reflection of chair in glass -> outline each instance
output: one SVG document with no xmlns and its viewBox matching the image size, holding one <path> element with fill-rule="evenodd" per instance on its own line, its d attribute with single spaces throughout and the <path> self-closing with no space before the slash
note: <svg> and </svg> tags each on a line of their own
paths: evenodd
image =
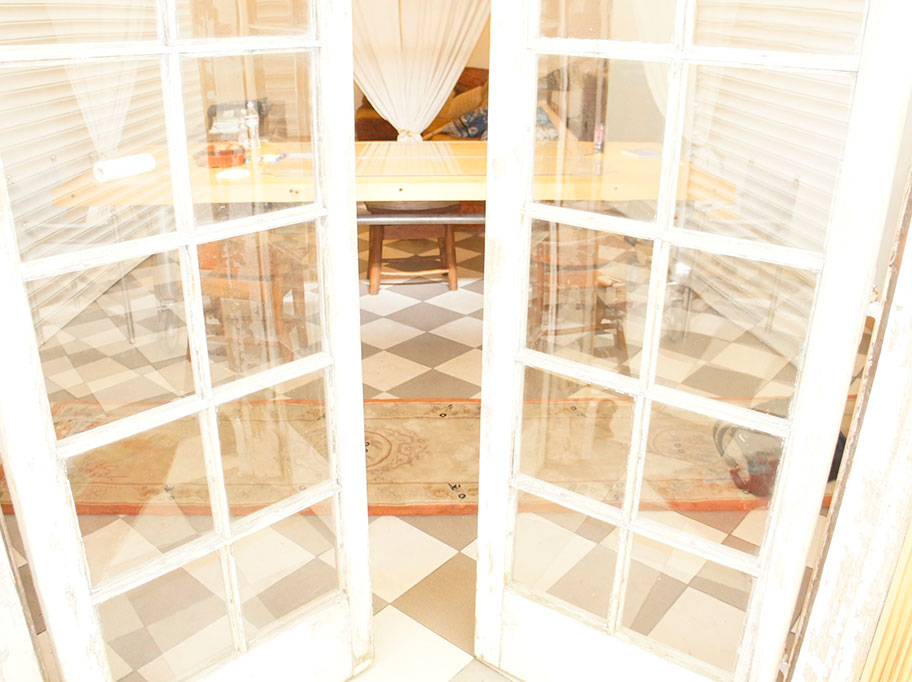
<svg viewBox="0 0 912 682">
<path fill-rule="evenodd" d="M 557 336 L 576 336 L 582 352 L 592 356 L 603 357 L 610 352 L 609 348 L 597 344 L 599 332 L 612 331 L 620 362 L 627 362 L 628 352 L 624 323 L 627 311 L 626 281 L 607 274 L 602 266 L 606 263 L 599 253 L 599 248 L 606 236 L 597 234 L 581 239 L 566 240 L 558 238 L 559 232 L 552 226 L 553 234 L 549 239 L 533 242 L 531 254 L 531 293 L 529 305 L 528 332 L 528 347 L 552 352 L 560 345 Z"/>
<path fill-rule="evenodd" d="M 260 355 L 260 349 L 278 346 L 284 361 L 293 360 L 296 348 L 306 348 L 305 272 L 290 248 L 270 242 L 268 235 L 261 233 L 239 239 L 203 244 L 199 250 L 202 292 L 208 315 L 213 314 L 218 321 L 220 333 L 208 333 L 209 342 L 223 343 L 228 351 L 228 362 L 237 369 L 247 366 L 247 352 Z M 294 315 L 292 321 L 286 318 L 282 299 L 290 292 L 292 296 Z M 292 327 L 297 329 L 297 344 L 292 339 Z"/>
<path fill-rule="evenodd" d="M 739 182 L 732 182 L 694 166 L 689 171 L 687 193 L 692 205 L 683 218 L 682 227 L 789 246 L 813 248 L 817 235 L 799 232 L 796 209 L 800 180 L 748 161 Z M 666 304 L 666 328 L 672 338 L 677 334 L 686 335 L 688 318 L 694 293 L 692 286 L 701 287 L 701 281 L 693 274 L 696 269 L 696 252 L 683 252 L 678 250 L 671 259 L 669 269 L 669 289 Z M 773 328 L 780 297 L 782 267 L 777 265 L 772 281 L 763 283 L 772 294 L 767 308 L 747 311 L 758 323 L 763 321 L 767 331 Z M 714 277 L 712 288 L 731 303 L 742 307 L 749 298 L 737 293 L 745 289 L 745 283 L 728 275 Z M 675 312 L 680 319 L 670 320 L 668 315 Z"/>
</svg>

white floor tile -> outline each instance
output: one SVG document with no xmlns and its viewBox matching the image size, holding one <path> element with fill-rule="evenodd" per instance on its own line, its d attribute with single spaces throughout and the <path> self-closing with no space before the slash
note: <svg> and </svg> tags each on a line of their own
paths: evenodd
<svg viewBox="0 0 912 682">
<path fill-rule="evenodd" d="M 473 540 L 472 542 L 461 550 L 462 553 L 476 561 L 478 560 L 477 551 L 477 540 Z"/>
<path fill-rule="evenodd" d="M 361 341 L 379 349 L 385 349 L 424 333 L 420 330 L 395 321 L 388 318 L 381 318 L 361 326 Z"/>
<path fill-rule="evenodd" d="M 416 299 L 399 294 L 389 288 L 381 288 L 380 292 L 375 295 L 366 295 L 361 297 L 360 302 L 361 309 L 380 315 L 388 315 L 397 311 L 416 304 Z"/>
<path fill-rule="evenodd" d="M 467 317 L 462 317 L 432 330 L 431 333 L 459 343 L 475 347 L 481 346 L 483 340 L 482 336 L 483 322 L 477 318 Z"/>
<path fill-rule="evenodd" d="M 732 533 L 733 536 L 758 546 L 762 544 L 764 534 L 767 523 L 768 514 L 768 510 L 764 509 L 759 509 L 750 511 Z"/>
<path fill-rule="evenodd" d="M 383 516 L 369 525 L 372 591 L 386 601 L 391 603 L 458 552 L 454 549 L 396 517 Z"/>
<path fill-rule="evenodd" d="M 480 385 L 482 376 L 482 351 L 479 349 L 473 349 L 448 361 L 436 367 L 437 370 L 468 382 Z"/>
<path fill-rule="evenodd" d="M 370 668 L 355 678 L 356 682 L 448 682 L 471 661 L 471 656 L 391 606 L 387 606 L 374 619 L 374 662 Z"/>
<path fill-rule="evenodd" d="M 526 586 L 542 591 L 546 591 L 580 561 L 596 544 L 534 513 L 522 513 L 517 516 L 516 543 L 514 554 L 513 574 L 516 580 Z"/>
<path fill-rule="evenodd" d="M 427 302 L 434 305 L 463 314 L 469 314 L 481 309 L 484 304 L 483 295 L 475 292 L 463 289 L 459 289 L 455 291 L 449 291 L 427 300 Z"/>
<path fill-rule="evenodd" d="M 99 604 L 97 608 L 105 637 L 109 641 L 114 641 L 122 636 L 143 628 L 143 624 L 129 600 L 125 598 L 116 598 Z"/>
<path fill-rule="evenodd" d="M 478 660 L 473 660 L 450 681 L 453 682 L 509 682 L 508 678 Z"/>
<path fill-rule="evenodd" d="M 181 679 L 198 669 L 206 661 L 213 658 L 217 658 L 218 653 L 232 646 L 231 633 L 227 615 L 203 628 L 164 653 L 163 657 L 172 669 L 176 678 Z"/>
<path fill-rule="evenodd" d="M 315 556 L 287 537 L 271 528 L 267 528 L 237 542 L 232 546 L 238 569 L 238 575 L 242 597 L 249 598 L 263 591 L 313 559 Z"/>
<path fill-rule="evenodd" d="M 111 670 L 112 676 L 114 680 L 119 680 L 132 672 L 133 668 L 122 659 L 110 646 L 106 646 L 107 655 Z"/>
<path fill-rule="evenodd" d="M 637 514 L 641 518 L 655 521 L 709 540 L 720 543 L 726 538 L 727 534 L 720 530 L 673 511 L 641 511 Z M 673 464 L 674 460 L 670 462 Z"/>
<path fill-rule="evenodd" d="M 663 573 L 682 582 L 689 583 L 700 571 L 707 562 L 702 558 L 637 535 L 633 543 L 632 558 L 638 562 Z M 603 540 L 601 544 L 617 552 L 618 533 L 612 533 Z"/>
<path fill-rule="evenodd" d="M 159 550 L 125 522 L 119 519 L 85 536 L 84 540 L 90 572 L 93 582 L 97 583 L 104 578 L 112 576 L 118 572 L 136 565 L 140 561 L 149 560 L 160 555 Z"/>
<path fill-rule="evenodd" d="M 711 360 L 713 365 L 761 377 L 774 378 L 789 360 L 780 355 L 750 346 L 738 344 L 730 344 Z"/>
<path fill-rule="evenodd" d="M 411 379 L 428 370 L 426 366 L 422 365 L 385 351 L 382 351 L 362 360 L 362 371 L 363 383 L 381 390 L 385 391 Z"/>
<path fill-rule="evenodd" d="M 702 361 L 671 351 L 661 349 L 659 353 L 657 371 L 657 375 L 663 384 L 673 384 L 682 382 L 696 371 L 702 363 Z"/>
<path fill-rule="evenodd" d="M 650 634 L 651 638 L 726 670 L 733 668 L 746 614 L 737 608 L 694 589 L 687 589 L 670 608 Z"/>
</svg>

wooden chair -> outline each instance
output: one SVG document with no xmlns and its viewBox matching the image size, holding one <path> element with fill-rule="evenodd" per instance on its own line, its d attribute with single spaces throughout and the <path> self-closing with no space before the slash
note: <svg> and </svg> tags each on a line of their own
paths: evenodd
<svg viewBox="0 0 912 682">
<path fill-rule="evenodd" d="M 263 319 L 266 346 L 277 345 L 284 361 L 288 362 L 294 358 L 295 348 L 306 347 L 306 313 L 304 289 L 305 275 L 292 245 L 281 245 L 271 242 L 267 233 L 246 236 L 243 241 L 213 242 L 200 246 L 201 287 L 205 305 L 219 321 L 221 334 L 207 334 L 211 340 L 223 340 L 236 354 L 244 349 L 237 344 L 262 346 L 265 341 L 252 334 L 249 326 L 237 331 L 231 329 L 224 305 L 226 300 L 240 300 L 264 306 Z M 290 291 L 292 295 L 294 314 L 292 319 L 288 319 L 284 311 L 283 298 Z M 293 343 L 291 330 L 297 328 L 299 342 Z M 296 248 L 308 248 L 304 243 Z"/>
<path fill-rule="evenodd" d="M 393 222 L 388 225 L 370 225 L 368 261 L 369 293 L 374 296 L 379 293 L 381 277 L 385 275 L 404 276 L 419 276 L 446 275 L 450 291 L 458 289 L 457 263 L 455 249 L 455 229 L 453 225 L 440 223 L 416 224 L 397 224 Z M 412 260 L 418 256 L 405 258 L 383 259 L 383 241 L 389 239 L 435 239 L 438 243 L 440 267 L 410 271 L 383 270 L 383 264 Z M 418 208 L 404 207 L 398 204 L 370 204 L 368 206 L 369 213 L 377 215 L 390 215 L 407 213 L 411 215 L 442 215 L 459 212 L 460 204 L 435 205 Z"/>
<path fill-rule="evenodd" d="M 557 336 L 588 333 L 588 352 L 594 356 L 602 356 L 607 352 L 597 347 L 596 338 L 600 331 L 613 331 L 614 345 L 619 355 L 619 362 L 624 363 L 629 358 L 624 325 L 627 311 L 626 280 L 609 276 L 602 272 L 598 250 L 600 235 L 591 238 L 567 241 L 556 238 L 534 242 L 532 246 L 530 282 L 533 293 L 529 303 L 528 326 L 529 346 L 533 348 L 544 340 L 544 344 L 553 345 Z M 581 319 L 578 324 L 561 324 L 558 319 L 559 311 L 565 303 L 557 300 L 558 295 L 566 296 L 572 292 L 579 295 L 584 301 L 585 308 L 581 310 Z"/>
</svg>

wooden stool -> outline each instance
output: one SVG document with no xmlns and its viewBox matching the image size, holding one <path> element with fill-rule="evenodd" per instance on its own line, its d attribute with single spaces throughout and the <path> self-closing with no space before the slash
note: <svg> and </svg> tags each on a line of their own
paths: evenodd
<svg viewBox="0 0 912 682">
<path fill-rule="evenodd" d="M 425 276 L 446 274 L 450 290 L 458 290 L 457 267 L 455 248 L 455 231 L 453 225 L 442 223 L 418 224 L 393 224 L 387 225 L 370 225 L 368 261 L 369 291 L 371 295 L 378 295 L 381 275 L 407 275 Z M 434 239 L 438 240 L 440 267 L 408 272 L 383 270 L 383 243 L 385 239 Z M 412 210 L 405 210 L 371 204 L 368 208 L 372 214 L 395 214 L 440 215 L 459 211 L 459 204 Z M 387 263 L 408 260 L 407 258 L 386 259 Z"/>
</svg>

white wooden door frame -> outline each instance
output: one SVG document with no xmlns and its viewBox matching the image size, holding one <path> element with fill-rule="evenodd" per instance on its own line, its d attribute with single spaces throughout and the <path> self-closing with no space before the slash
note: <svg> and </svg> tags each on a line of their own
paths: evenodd
<svg viewBox="0 0 912 682">
<path fill-rule="evenodd" d="M 894 255 L 897 271 L 886 298 L 887 306 L 872 344 L 875 350 L 867 370 L 871 374 L 869 394 L 863 396 L 847 449 L 851 456 L 842 486 L 834 500 L 836 519 L 824 549 L 825 555 L 801 643 L 792 665 L 789 679 L 813 682 L 840 680 L 855 682 L 861 678 L 903 546 L 912 523 L 912 506 L 907 482 L 912 479 L 912 257 L 902 248 L 907 242 L 912 203 L 909 199 L 912 179 L 907 166 L 906 209 L 903 240 Z"/>
<path fill-rule="evenodd" d="M 15 564 L 8 538 L 5 522 L 0 514 L 0 681 L 11 680 L 21 680 L 25 682 L 43 679 L 42 666 L 38 656 L 33 625 L 24 600 L 22 585 L 15 572 Z"/>
<path fill-rule="evenodd" d="M 517 3 L 493 0 L 491 70 L 483 374 L 476 654 L 491 664 L 508 670 L 525 655 L 524 669 L 535 675 L 549 668 L 548 656 L 562 647 L 589 641 L 595 651 L 578 669 L 579 675 L 608 666 L 619 679 L 627 679 L 615 663 L 623 652 L 635 659 L 640 680 L 651 665 L 655 674 L 682 680 L 688 673 L 633 650 L 632 644 L 602 637 L 581 613 L 565 614 L 508 584 L 516 495 L 522 489 L 622 528 L 630 525 L 636 466 L 630 468 L 625 508 L 621 513 L 515 472 L 517 420 L 521 404 L 523 365 L 551 371 L 637 397 L 633 450 L 643 457 L 648 404 L 654 400 L 786 437 L 786 448 L 764 546 L 756 563 L 740 561 L 728 553 L 643 524 L 632 524 L 638 532 L 756 576 L 742 651 L 733 679 L 766 682 L 776 675 L 804 567 L 792 558 L 807 556 L 851 376 L 851 370 L 866 314 L 879 241 L 868 237 L 884 226 L 912 79 L 906 29 L 910 19 L 908 0 L 872 0 L 862 53 L 852 56 L 791 55 L 755 50 L 696 47 L 690 43 L 696 0 L 679 2 L 672 47 L 602 40 L 548 39 L 537 37 L 538 0 Z M 702 63 L 857 72 L 856 101 L 823 254 L 704 234 L 671 231 L 686 91 L 678 77 L 686 63 Z M 648 384 L 655 371 L 662 300 L 670 245 L 680 245 L 819 271 L 819 281 L 799 387 L 788 420 L 770 417 Z M 542 53 L 670 62 L 661 200 L 655 225 L 530 203 L 536 71 L 536 54 Z M 537 218 L 657 240 L 652 268 L 642 379 L 630 379 L 523 349 L 530 218 Z M 616 631 L 618 613 L 609 614 L 608 633 Z M 563 622 L 565 637 L 545 626 Z M 521 648 L 522 636 L 541 645 Z M 644 653 L 650 642 L 635 638 Z M 801 451 L 802 457 L 787 457 L 789 451 Z M 826 602 L 814 606 L 825 615 Z M 694 679 L 713 674 L 701 670 Z M 615 593 L 624 587 L 615 579 Z"/>
<path fill-rule="evenodd" d="M 220 552 L 237 657 L 217 663 L 195 679 L 229 680 L 295 677 L 304 669 L 312 680 L 340 682 L 367 666 L 372 656 L 365 463 L 359 338 L 357 248 L 354 188 L 354 120 L 349 86 L 352 67 L 351 0 L 322 0 L 313 3 L 316 35 L 284 37 L 254 36 L 230 39 L 182 39 L 178 37 L 175 0 L 158 0 L 158 41 L 82 45 L 0 46 L 0 66 L 49 65 L 92 59 L 146 58 L 160 61 L 177 230 L 171 233 L 20 263 L 8 193 L 0 171 L 0 291 L 3 295 L 4 332 L 0 337 L 0 449 L 30 566 L 64 680 L 76 682 L 108 681 L 111 675 L 95 605 L 212 551 Z M 55 436 L 25 285 L 27 281 L 168 251 L 179 252 L 196 392 L 192 395 L 59 441 Z M 314 161 L 317 178 L 316 203 L 199 228 L 194 225 L 180 68 L 181 58 L 283 53 L 307 53 L 314 62 Z M 92 587 L 64 463 L 65 459 L 192 414 L 201 414 L 204 454 L 212 499 L 214 531 L 125 574 Z M 312 222 L 317 235 L 322 293 L 323 351 L 213 388 L 209 368 L 196 245 L 291 224 Z M 217 405 L 313 372 L 322 372 L 325 379 L 329 449 L 333 466 L 328 480 L 230 526 L 215 416 Z M 316 602 L 284 628 L 264 636 L 247 650 L 229 543 L 321 502 L 332 502 L 336 523 L 339 590 Z"/>
</svg>

